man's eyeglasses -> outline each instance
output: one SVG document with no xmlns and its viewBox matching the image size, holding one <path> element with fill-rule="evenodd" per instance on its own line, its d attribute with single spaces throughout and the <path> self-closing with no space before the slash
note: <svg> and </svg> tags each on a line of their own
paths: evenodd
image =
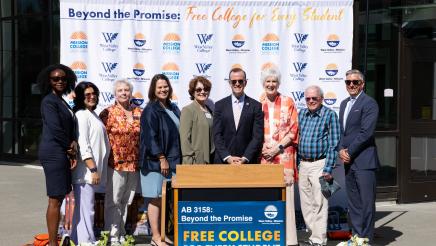
<svg viewBox="0 0 436 246">
<path fill-rule="evenodd" d="M 319 97 L 307 97 L 305 98 L 306 102 L 315 101 L 316 103 L 319 99 Z"/>
<path fill-rule="evenodd" d="M 83 95 L 87 98 L 91 98 L 93 96 L 97 96 L 97 93 L 95 92 L 89 92 L 91 93 L 86 93 Z"/>
<path fill-rule="evenodd" d="M 208 91 L 209 93 L 209 89 L 205 88 L 197 88 L 196 87 L 195 92 L 200 93 L 203 91 L 207 93 Z"/>
<path fill-rule="evenodd" d="M 236 83 L 243 84 L 245 83 L 245 80 L 231 80 L 229 81 L 233 84 L 231 85 L 235 85 Z"/>
<path fill-rule="evenodd" d="M 61 81 L 66 82 L 66 77 L 64 76 L 62 77 L 50 77 L 50 78 L 53 82 L 57 82 L 61 80 Z"/>
<path fill-rule="evenodd" d="M 360 80 L 345 80 L 346 85 L 350 85 L 352 83 L 354 85 L 360 85 L 362 81 Z"/>
</svg>

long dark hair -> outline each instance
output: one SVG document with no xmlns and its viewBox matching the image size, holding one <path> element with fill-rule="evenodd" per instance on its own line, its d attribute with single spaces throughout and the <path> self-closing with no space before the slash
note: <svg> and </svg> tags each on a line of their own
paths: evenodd
<svg viewBox="0 0 436 246">
<path fill-rule="evenodd" d="M 55 70 L 58 69 L 64 71 L 67 84 L 66 88 L 64 92 L 64 93 L 68 93 L 74 89 L 75 84 L 77 80 L 77 78 L 73 70 L 67 66 L 66 66 L 62 64 L 53 64 L 45 68 L 38 74 L 37 79 L 37 83 L 39 86 L 42 97 L 48 94 L 52 91 L 52 89 L 50 81 L 50 73 Z"/>
<path fill-rule="evenodd" d="M 73 111 L 76 112 L 82 109 L 86 109 L 86 106 L 84 102 L 85 98 L 85 90 L 88 88 L 93 88 L 94 91 L 96 95 L 96 105 L 98 104 L 99 100 L 99 90 L 97 86 L 91 82 L 86 81 L 82 81 L 75 87 L 74 92 L 75 92 L 74 105 Z M 94 110 L 96 107 L 95 105 L 92 109 Z"/>
<path fill-rule="evenodd" d="M 170 100 L 172 97 L 173 90 L 170 82 L 167 76 L 163 74 L 158 74 L 154 75 L 151 81 L 148 93 L 148 97 L 150 101 L 156 101 L 157 99 L 156 95 L 155 94 L 157 83 L 157 81 L 161 79 L 166 81 L 169 87 L 168 98 L 167 96 L 166 102 L 168 105 L 172 102 Z"/>
</svg>

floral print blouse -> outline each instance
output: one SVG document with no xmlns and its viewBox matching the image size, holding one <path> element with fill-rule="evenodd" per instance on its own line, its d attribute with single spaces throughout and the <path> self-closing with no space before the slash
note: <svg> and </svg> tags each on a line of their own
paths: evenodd
<svg viewBox="0 0 436 246">
<path fill-rule="evenodd" d="M 100 113 L 100 117 L 106 127 L 107 132 L 111 148 L 108 164 L 108 166 L 118 171 L 129 171 L 133 172 L 139 170 L 138 166 L 139 160 L 140 119 L 142 111 L 139 107 L 133 108 L 133 120 L 130 122 L 127 117 L 122 106 L 117 103 L 105 109 Z"/>
<path fill-rule="evenodd" d="M 286 96 L 279 94 L 276 98 L 274 103 L 273 110 L 274 110 L 272 119 L 269 118 L 270 114 L 266 96 L 261 97 L 261 101 L 264 114 L 264 146 L 276 146 L 285 136 L 289 136 L 292 141 L 290 146 L 284 149 L 284 154 L 279 154 L 270 162 L 261 157 L 261 164 L 271 163 L 278 164 L 283 164 L 286 169 L 294 169 L 294 176 L 297 177 L 296 157 L 298 141 L 298 115 L 296 107 L 292 99 Z M 273 121 L 272 125 L 269 121 Z"/>
</svg>

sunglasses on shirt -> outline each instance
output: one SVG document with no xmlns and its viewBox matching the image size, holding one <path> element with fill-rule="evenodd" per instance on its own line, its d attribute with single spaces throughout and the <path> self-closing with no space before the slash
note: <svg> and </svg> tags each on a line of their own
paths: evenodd
<svg viewBox="0 0 436 246">
<path fill-rule="evenodd" d="M 346 85 L 350 85 L 352 83 L 354 85 L 360 85 L 362 81 L 360 80 L 345 80 Z"/>
</svg>

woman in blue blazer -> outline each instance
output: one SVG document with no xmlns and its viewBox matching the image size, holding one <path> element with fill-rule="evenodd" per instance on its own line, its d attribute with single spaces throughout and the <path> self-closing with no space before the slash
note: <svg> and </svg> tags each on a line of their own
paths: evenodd
<svg viewBox="0 0 436 246">
<path fill-rule="evenodd" d="M 49 66 L 40 72 L 37 79 L 41 93 L 44 97 L 41 103 L 41 113 L 43 125 L 43 129 L 41 141 L 39 147 L 39 158 L 44 170 L 46 182 L 46 187 L 48 199 L 48 206 L 46 216 L 49 238 L 49 245 L 53 246 L 57 245 L 57 233 L 60 216 L 60 208 L 65 195 L 71 191 L 71 171 L 76 165 L 76 156 L 77 146 L 75 130 L 75 119 L 72 110 L 62 96 L 71 91 L 74 87 L 77 78 L 73 71 L 67 66 L 59 64 Z"/>
<path fill-rule="evenodd" d="M 142 193 L 143 197 L 147 199 L 149 203 L 148 208 L 148 217 L 152 232 L 152 245 L 164 246 L 173 243 L 168 239 L 161 242 L 160 229 L 160 214 L 162 187 L 163 180 L 171 178 L 175 173 L 176 169 L 176 165 L 181 163 L 181 153 L 179 131 L 180 119 L 180 111 L 177 106 L 170 101 L 173 91 L 169 80 L 164 74 L 157 74 L 152 78 L 148 94 L 149 102 L 143 111 L 140 121 L 141 125 L 140 138 L 141 183 Z"/>
</svg>

